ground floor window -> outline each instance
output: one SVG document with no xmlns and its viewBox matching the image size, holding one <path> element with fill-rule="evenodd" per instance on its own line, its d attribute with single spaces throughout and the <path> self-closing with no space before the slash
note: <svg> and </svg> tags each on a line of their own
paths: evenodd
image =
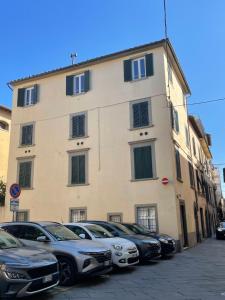
<svg viewBox="0 0 225 300">
<path fill-rule="evenodd" d="M 122 213 L 109 213 L 108 216 L 108 221 L 120 223 L 122 222 Z"/>
<path fill-rule="evenodd" d="M 22 211 L 17 211 L 16 214 L 16 221 L 18 222 L 25 221 L 25 222 L 29 221 L 29 211 L 27 210 L 22 210 L 24 211 L 20 210 Z"/>
<path fill-rule="evenodd" d="M 157 209 L 155 205 L 151 205 L 153 206 L 137 206 L 136 209 L 136 222 L 139 224 L 144 226 L 148 228 L 153 232 L 157 232 L 158 227 L 157 220 Z"/>
<path fill-rule="evenodd" d="M 86 208 L 71 208 L 70 211 L 70 220 L 68 221 L 73 222 L 85 221 L 87 218 L 87 212 Z"/>
</svg>

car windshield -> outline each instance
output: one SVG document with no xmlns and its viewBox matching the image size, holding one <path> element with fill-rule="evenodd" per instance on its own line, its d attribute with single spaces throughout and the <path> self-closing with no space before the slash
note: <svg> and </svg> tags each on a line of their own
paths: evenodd
<svg viewBox="0 0 225 300">
<path fill-rule="evenodd" d="M 91 233 L 95 238 L 111 238 L 114 236 L 111 233 L 104 228 L 100 226 L 96 225 L 87 225 L 86 227 Z"/>
<path fill-rule="evenodd" d="M 144 234 L 148 234 L 152 232 L 149 230 L 149 229 L 142 225 L 136 224 L 132 225 L 137 229 L 135 230 L 139 230 L 139 233 Z"/>
<path fill-rule="evenodd" d="M 64 226 L 59 224 L 52 224 L 54 225 L 49 225 L 45 226 L 45 229 L 55 238 L 59 241 L 74 240 L 79 240 L 80 238 L 73 232 Z"/>
<path fill-rule="evenodd" d="M 121 233 L 123 234 L 132 235 L 135 233 L 133 232 L 127 228 L 123 225 L 118 223 L 115 224 L 114 222 L 113 225 L 116 229 L 117 230 Z"/>
<path fill-rule="evenodd" d="M 221 222 L 220 225 L 221 228 L 225 228 L 225 222 Z"/>
<path fill-rule="evenodd" d="M 13 236 L 2 230 L 0 230 L 0 249 L 4 249 L 17 248 L 22 246 L 22 244 L 15 238 Z"/>
</svg>

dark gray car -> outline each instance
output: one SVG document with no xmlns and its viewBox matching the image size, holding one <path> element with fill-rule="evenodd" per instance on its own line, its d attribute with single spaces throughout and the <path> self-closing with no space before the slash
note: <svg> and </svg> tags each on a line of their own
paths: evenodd
<svg viewBox="0 0 225 300">
<path fill-rule="evenodd" d="M 51 288 L 57 285 L 59 281 L 58 263 L 54 255 L 46 251 L 24 246 L 21 242 L 11 235 L 0 228 L 0 299 L 15 297 L 22 297 L 31 295 Z"/>
</svg>

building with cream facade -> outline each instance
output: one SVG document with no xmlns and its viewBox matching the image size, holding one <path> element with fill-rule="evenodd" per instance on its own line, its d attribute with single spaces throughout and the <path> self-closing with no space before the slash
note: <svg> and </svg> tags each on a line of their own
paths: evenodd
<svg viewBox="0 0 225 300">
<path fill-rule="evenodd" d="M 213 187 L 210 176 L 211 160 L 210 146 L 203 129 L 201 138 L 198 131 L 189 119 L 185 96 L 191 93 L 173 49 L 170 43 L 163 40 L 86 61 L 52 71 L 17 80 L 10 82 L 13 89 L 13 111 L 8 184 L 18 182 L 22 188 L 20 199 L 20 209 L 17 214 L 17 220 L 51 220 L 63 222 L 87 219 L 95 219 L 134 222 L 138 222 L 147 226 L 152 230 L 173 235 L 182 247 L 191 246 L 211 232 L 215 221 L 214 199 L 206 199 L 205 183 L 206 178 L 199 180 L 202 190 L 197 190 L 196 169 L 201 175 L 199 154 L 194 155 L 192 142 L 194 138 L 196 150 L 201 154 L 209 169 L 207 179 Z M 2 220 L 11 220 L 12 216 L 9 210 L 9 195 Z M 190 164 L 193 169 L 194 182 L 190 182 Z M 162 178 L 168 179 L 168 184 L 162 184 Z"/>
<path fill-rule="evenodd" d="M 6 183 L 7 177 L 8 163 L 9 147 L 10 137 L 11 117 L 11 110 L 8 108 L 4 106 L 0 105 L 0 206 L 4 205 L 4 200 L 5 198 L 2 192 L 2 190 L 1 186 Z M 1 212 L 1 207 L 0 210 Z"/>
</svg>

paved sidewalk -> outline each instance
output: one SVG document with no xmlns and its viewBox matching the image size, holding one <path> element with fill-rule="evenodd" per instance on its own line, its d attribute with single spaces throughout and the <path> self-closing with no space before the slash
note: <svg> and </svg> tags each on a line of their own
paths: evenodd
<svg viewBox="0 0 225 300">
<path fill-rule="evenodd" d="M 29 300 L 75 300 L 100 299 L 112 300 L 119 299 L 126 300 L 130 299 L 139 300 L 160 299 L 173 300 L 201 300 L 216 299 L 225 300 L 225 241 L 218 241 L 214 239 L 209 239 L 196 247 L 182 252 L 171 259 L 163 260 L 135 267 L 125 270 L 119 270 L 114 272 L 109 277 L 108 275 L 97 279 L 91 279 L 79 283 L 73 287 L 64 289 L 59 287 L 48 293 L 33 297 Z"/>
</svg>

